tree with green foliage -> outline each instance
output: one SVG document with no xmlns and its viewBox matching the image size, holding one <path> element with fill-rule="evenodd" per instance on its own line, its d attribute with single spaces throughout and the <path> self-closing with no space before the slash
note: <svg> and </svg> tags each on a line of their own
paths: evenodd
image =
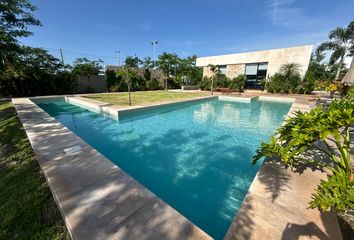
<svg viewBox="0 0 354 240">
<path fill-rule="evenodd" d="M 75 76 L 82 75 L 97 75 L 102 72 L 103 68 L 102 66 L 103 62 L 103 61 L 99 59 L 97 60 L 90 60 L 84 57 L 83 58 L 79 58 L 75 59 L 73 63 L 72 72 Z"/>
<path fill-rule="evenodd" d="M 124 65 L 126 65 L 130 67 L 131 68 L 139 68 L 140 65 L 143 64 L 143 60 L 142 62 L 137 56 L 127 56 L 124 62 Z"/>
<path fill-rule="evenodd" d="M 154 62 L 150 57 L 147 57 L 143 59 L 142 63 L 142 67 L 145 69 L 153 69 L 155 67 L 155 63 Z"/>
<path fill-rule="evenodd" d="M 217 77 L 220 73 L 220 69 L 218 65 L 215 65 L 209 64 L 208 67 L 212 74 L 211 79 L 211 84 L 210 88 L 211 92 L 211 95 L 213 95 L 214 89 L 214 83 L 217 78 Z"/>
<path fill-rule="evenodd" d="M 179 65 L 180 59 L 176 54 L 167 53 L 165 52 L 158 56 L 158 59 L 156 63 L 159 68 L 163 71 L 165 78 L 165 88 L 166 92 L 168 89 L 168 82 L 172 76 L 176 76 L 176 71 L 174 71 L 174 75 L 173 74 L 173 70 L 176 70 L 178 63 Z"/>
<path fill-rule="evenodd" d="M 3 70 L 5 67 L 13 62 L 13 59 L 17 54 L 22 53 L 22 49 L 19 43 L 18 38 L 22 38 L 27 37 L 33 34 L 32 32 L 28 30 L 28 27 L 33 26 L 39 26 L 41 25 L 40 21 L 33 16 L 33 12 L 37 9 L 27 0 L 2 0 L 0 3 L 0 70 Z"/>
<path fill-rule="evenodd" d="M 302 113 L 297 111 L 294 117 L 289 118 L 283 126 L 277 130 L 276 135 L 272 136 L 269 143 L 263 142 L 253 158 L 253 164 L 265 157 L 277 157 L 282 165 L 288 166 L 293 170 L 301 169 L 309 164 L 323 168 L 327 171 L 328 177 L 326 181 L 322 180 L 310 203 L 310 208 L 318 208 L 322 211 L 333 210 L 341 212 L 354 208 L 354 178 L 352 165 L 350 158 L 351 129 L 354 123 L 354 96 L 351 94 L 340 100 L 333 101 L 327 109 L 321 106 L 315 108 L 308 112 Z M 307 156 L 306 152 L 314 149 L 320 152 L 329 159 L 324 161 Z"/>
<path fill-rule="evenodd" d="M 316 89 L 317 88 L 316 84 L 320 82 L 323 83 L 331 79 L 331 75 L 327 70 L 327 66 L 321 62 L 324 58 L 324 54 L 312 54 L 311 57 L 309 66 L 304 78 L 301 84 L 301 86 L 303 93 L 307 93 L 312 91 Z"/>
<path fill-rule="evenodd" d="M 178 71 L 182 77 L 184 77 L 188 84 L 194 86 L 192 85 L 196 85 L 202 80 L 203 76 L 203 73 L 201 68 L 196 67 L 196 60 L 197 56 L 194 55 L 180 60 L 179 70 Z"/>
<path fill-rule="evenodd" d="M 123 79 L 124 79 L 126 83 L 128 88 L 129 104 L 130 106 L 131 104 L 131 97 L 132 81 L 136 76 L 136 71 L 135 73 L 134 69 L 127 65 L 126 64 L 123 68 Z"/>
<path fill-rule="evenodd" d="M 60 60 L 54 57 L 45 50 L 38 48 L 22 47 L 22 54 L 19 54 L 12 58 L 12 63 L 7 65 L 0 76 L 0 90 L 2 95 L 21 96 L 28 96 L 39 95 L 56 94 L 71 93 L 76 84 L 76 83 L 69 70 L 68 66 L 64 66 Z"/>
<path fill-rule="evenodd" d="M 324 42 L 320 44 L 316 51 L 320 54 L 325 51 L 332 51 L 329 63 L 332 65 L 338 61 L 338 64 L 336 74 L 334 80 L 338 80 L 340 76 L 343 66 L 344 60 L 346 56 L 354 56 L 354 19 L 346 28 L 338 27 L 329 33 L 329 41 Z"/>
</svg>

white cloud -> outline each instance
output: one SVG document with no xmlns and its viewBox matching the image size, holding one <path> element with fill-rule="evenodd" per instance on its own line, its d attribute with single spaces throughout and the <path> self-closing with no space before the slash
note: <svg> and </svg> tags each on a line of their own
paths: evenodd
<svg viewBox="0 0 354 240">
<path fill-rule="evenodd" d="M 266 15 L 271 19 L 274 26 L 278 26 L 297 29 L 304 28 L 315 21 L 307 17 L 303 9 L 299 7 L 294 6 L 296 1 L 297 0 L 268 0 L 268 7 Z"/>
</svg>

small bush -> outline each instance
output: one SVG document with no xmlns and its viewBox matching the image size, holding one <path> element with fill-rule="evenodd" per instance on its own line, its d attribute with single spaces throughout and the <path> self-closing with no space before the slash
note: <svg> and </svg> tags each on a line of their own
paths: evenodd
<svg viewBox="0 0 354 240">
<path fill-rule="evenodd" d="M 266 83 L 266 88 L 268 92 L 275 93 L 285 93 L 283 94 L 292 93 L 299 93 L 305 90 L 302 90 L 301 85 L 301 77 L 297 75 L 287 78 L 283 75 L 279 73 L 277 73 L 272 76 L 269 79 Z"/>
<path fill-rule="evenodd" d="M 299 70 L 299 65 L 298 65 L 294 63 L 290 63 L 282 66 L 279 73 L 277 73 L 272 76 L 271 76 L 266 84 L 266 88 L 268 92 L 275 93 L 298 93 L 302 92 L 307 91 L 307 86 L 305 83 L 305 79 L 302 81 Z"/>
<path fill-rule="evenodd" d="M 277 73 L 270 77 L 266 83 L 266 88 L 268 92 L 273 93 L 288 93 L 288 89 L 287 89 L 284 77 L 279 73 Z"/>
<path fill-rule="evenodd" d="M 211 78 L 205 76 L 205 78 L 204 76 L 200 82 L 199 81 L 198 87 L 202 90 L 208 90 L 208 91 L 212 89 L 210 89 L 211 85 Z"/>
<path fill-rule="evenodd" d="M 215 87 L 213 88 L 225 88 L 229 87 L 230 83 L 230 79 L 228 78 L 223 74 L 217 74 L 215 80 L 214 85 L 215 83 Z"/>
<path fill-rule="evenodd" d="M 243 91 L 245 86 L 246 79 L 245 75 L 240 75 L 234 78 L 230 81 L 229 88 L 234 89 L 236 89 L 240 91 Z"/>
</svg>

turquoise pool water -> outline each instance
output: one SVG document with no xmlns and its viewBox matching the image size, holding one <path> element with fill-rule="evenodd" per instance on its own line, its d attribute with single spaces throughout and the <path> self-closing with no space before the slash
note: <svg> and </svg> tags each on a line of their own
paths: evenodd
<svg viewBox="0 0 354 240">
<path fill-rule="evenodd" d="M 231 102 L 214 100 L 185 105 L 181 108 L 161 108 L 161 112 L 155 111 L 151 114 L 138 116 L 119 122 L 68 103 L 63 100 L 36 102 L 39 106 L 129 174 L 185 216 L 215 239 L 222 239 L 230 225 L 260 166 L 252 166 L 250 162 L 252 157 L 262 140 L 267 140 L 281 124 L 291 105 L 290 103 L 284 103 L 264 101 L 253 101 L 249 103 Z"/>
</svg>

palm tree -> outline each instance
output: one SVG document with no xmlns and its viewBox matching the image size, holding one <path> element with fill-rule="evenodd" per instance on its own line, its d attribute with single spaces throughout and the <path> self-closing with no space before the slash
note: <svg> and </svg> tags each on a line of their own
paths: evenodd
<svg viewBox="0 0 354 240">
<path fill-rule="evenodd" d="M 210 64 L 208 66 L 209 69 L 212 73 L 213 74 L 211 78 L 211 95 L 213 95 L 214 87 L 214 81 L 217 76 L 220 72 L 219 66 L 218 65 L 214 65 Z"/>
<path fill-rule="evenodd" d="M 300 65 L 296 63 L 289 63 L 282 65 L 280 69 L 280 73 L 283 78 L 283 80 L 287 90 L 289 93 L 293 93 L 297 91 L 301 80 L 300 69 Z"/>
<path fill-rule="evenodd" d="M 134 69 L 133 69 L 127 65 L 124 65 L 123 70 L 123 78 L 126 82 L 128 87 L 129 103 L 130 107 L 131 105 L 131 90 L 132 78 L 134 78 L 136 73 L 135 73 Z"/>
<path fill-rule="evenodd" d="M 345 57 L 348 56 L 354 55 L 354 19 L 346 28 L 338 27 L 329 33 L 329 37 L 330 41 L 323 42 L 317 49 L 317 53 L 320 54 L 324 51 L 329 51 L 327 50 L 333 51 L 331 55 L 329 63 L 332 65 L 338 61 L 338 68 L 336 73 L 335 80 L 338 80 L 340 75 Z"/>
<path fill-rule="evenodd" d="M 299 76 L 300 74 L 300 65 L 296 63 L 288 63 L 283 65 L 282 65 L 280 69 L 280 73 L 287 79 L 290 79 L 295 76 Z"/>
</svg>

